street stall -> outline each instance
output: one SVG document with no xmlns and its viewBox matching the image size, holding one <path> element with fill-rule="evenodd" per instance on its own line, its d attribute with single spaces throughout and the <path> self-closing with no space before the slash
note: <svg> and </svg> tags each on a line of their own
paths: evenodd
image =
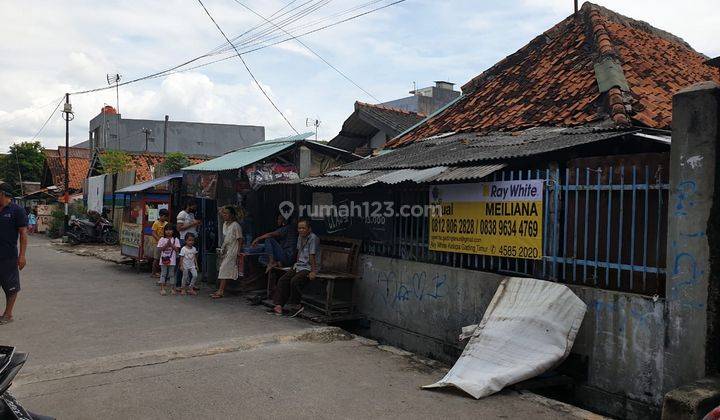
<svg viewBox="0 0 720 420">
<path fill-rule="evenodd" d="M 182 174 L 178 173 L 122 188 L 116 192 L 116 206 L 118 200 L 123 206 L 123 217 L 120 232 L 121 254 L 139 261 L 144 261 L 153 257 L 155 242 L 152 236 L 152 225 L 158 218 L 161 209 L 167 209 L 171 214 L 178 204 Z"/>
<path fill-rule="evenodd" d="M 298 183 L 304 178 L 319 175 L 326 170 L 360 158 L 356 155 L 309 139 L 315 133 L 305 133 L 300 135 L 264 141 L 229 153 L 209 161 L 183 168 L 183 184 L 187 194 L 198 199 L 198 213 L 202 215 L 203 227 L 200 240 L 204 243 L 201 256 L 203 277 L 215 281 L 217 260 L 216 249 L 222 242 L 222 222 L 217 211 L 224 205 L 236 206 L 242 216 L 241 225 L 246 246 L 259 235 L 276 228 L 276 219 L 280 203 L 286 201 L 297 203 Z M 261 288 L 265 285 L 256 283 L 254 276 L 247 276 L 242 287 Z M 244 264 L 242 257 L 239 262 L 241 275 L 251 270 L 253 264 Z"/>
</svg>

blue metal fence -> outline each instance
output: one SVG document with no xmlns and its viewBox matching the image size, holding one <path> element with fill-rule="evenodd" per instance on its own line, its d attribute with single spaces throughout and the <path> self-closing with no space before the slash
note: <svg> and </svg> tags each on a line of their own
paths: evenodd
<svg viewBox="0 0 720 420">
<path fill-rule="evenodd" d="M 545 187 L 543 198 L 543 258 L 539 260 L 432 251 L 428 250 L 429 236 L 429 217 L 395 217 L 393 224 L 394 233 L 392 241 L 364 241 L 364 253 L 446 265 L 456 267 L 532 277 L 572 284 L 651 295 L 664 295 L 667 224 L 668 183 L 667 165 L 656 164 L 611 165 L 592 167 L 570 167 L 563 169 L 525 170 L 512 170 L 497 172 L 482 181 L 543 179 Z M 429 204 L 429 187 L 418 187 L 397 192 L 395 202 L 401 205 Z"/>
</svg>

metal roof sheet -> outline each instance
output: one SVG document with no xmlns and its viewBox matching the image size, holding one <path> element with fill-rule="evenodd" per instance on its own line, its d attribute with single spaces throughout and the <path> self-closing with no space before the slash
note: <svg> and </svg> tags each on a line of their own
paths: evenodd
<svg viewBox="0 0 720 420">
<path fill-rule="evenodd" d="M 147 190 L 156 186 L 177 178 L 183 178 L 181 173 L 174 174 L 162 177 L 136 184 L 117 190 L 116 193 L 130 193 L 139 192 Z"/>
<path fill-rule="evenodd" d="M 306 140 L 315 134 L 309 132 L 292 136 L 263 141 L 234 151 L 214 159 L 201 163 L 183 168 L 183 170 L 192 171 L 222 171 L 239 169 L 243 167 L 260 161 L 290 148 L 299 142 L 303 142 L 317 148 L 324 149 L 328 152 L 335 152 L 358 159 L 361 157 L 340 149 L 336 148 L 320 142 L 308 140 Z"/>
<path fill-rule="evenodd" d="M 465 167 L 444 167 L 444 166 L 420 169 L 381 170 L 363 171 L 337 171 L 329 173 L 323 176 L 304 180 L 302 184 L 309 187 L 320 188 L 360 188 L 379 183 L 392 185 L 404 182 L 424 183 L 457 181 L 479 179 L 505 167 L 505 163 L 488 164 Z M 357 175 L 349 175 L 353 172 Z"/>
<path fill-rule="evenodd" d="M 259 142 L 262 143 L 277 142 L 290 141 L 294 142 L 295 141 L 307 140 L 308 139 L 315 135 L 315 133 L 313 132 L 307 132 L 299 134 L 290 136 L 289 136 L 272 139 L 266 140 L 263 142 Z"/>
<path fill-rule="evenodd" d="M 377 183 L 376 178 L 390 173 L 394 171 L 384 171 L 368 171 L 363 174 L 351 177 L 325 176 L 318 177 L 306 180 L 302 184 L 309 187 L 318 188 L 359 188 L 371 185 Z"/>
<path fill-rule="evenodd" d="M 409 181 L 417 183 L 421 183 L 426 180 L 431 179 L 437 176 L 447 170 L 447 167 L 441 166 L 439 167 L 435 167 L 424 169 L 403 169 L 391 172 L 376 178 L 376 182 L 388 184 L 395 184 Z"/>
<path fill-rule="evenodd" d="M 456 166 L 478 162 L 531 156 L 604 140 L 622 137 L 637 132 L 637 129 L 613 129 L 597 127 L 569 128 L 546 128 L 536 128 L 514 133 L 506 133 L 502 132 L 483 135 L 472 133 L 457 134 L 442 138 L 429 139 L 396 149 L 389 153 L 353 162 L 343 166 L 341 170 L 386 169 L 416 169 L 440 166 Z"/>
<path fill-rule="evenodd" d="M 504 163 L 497 163 L 499 164 L 494 164 L 474 166 L 449 168 L 438 176 L 428 180 L 428 182 L 446 182 L 479 179 L 483 178 L 493 173 L 506 167 L 508 165 Z"/>
<path fill-rule="evenodd" d="M 330 176 L 345 177 L 352 177 L 365 174 L 370 171 L 368 170 L 340 170 L 336 171 L 333 171 L 326 174 L 326 175 Z"/>
</svg>

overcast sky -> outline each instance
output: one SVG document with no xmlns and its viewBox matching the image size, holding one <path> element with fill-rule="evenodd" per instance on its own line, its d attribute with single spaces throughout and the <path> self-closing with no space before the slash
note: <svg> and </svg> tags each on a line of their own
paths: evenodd
<svg viewBox="0 0 720 420">
<path fill-rule="evenodd" d="M 167 68 L 210 51 L 224 41 L 195 0 L 101 2 L 97 1 L 3 0 L 0 4 L 0 146 L 2 153 L 14 142 L 32 139 L 64 92 L 106 86 L 106 73 L 120 73 L 125 81 Z M 448 80 L 461 85 L 569 15 L 573 6 L 571 0 L 409 0 L 388 8 L 303 38 L 304 42 L 382 102 L 407 96 L 414 81 L 421 88 L 437 80 Z M 260 125 L 265 126 L 267 139 L 293 133 L 252 82 L 240 61 L 235 58 L 202 68 L 120 87 L 120 110 L 124 118 L 163 119 L 166 113 L 174 120 Z M 307 131 L 306 118 L 321 119 L 320 139 L 330 139 L 338 132 L 343 121 L 352 111 L 354 101 L 376 102 L 294 41 L 245 54 L 248 65 L 298 131 Z M 720 17 L 716 0 L 696 0 L 681 2 L 674 0 L 597 0 L 597 3 L 680 36 L 701 52 L 712 57 L 720 55 Z M 115 105 L 115 90 L 71 97 L 76 116 L 71 125 L 71 143 L 87 140 L 88 122 L 105 103 Z M 238 35 L 263 21 L 231 0 L 205 0 L 205 4 L 228 35 Z M 57 113 L 38 138 L 48 148 L 64 142 L 64 123 Z M 305 23 L 369 1 L 368 0 L 335 0 L 306 18 Z M 291 0 L 239 0 L 267 17 Z"/>
</svg>

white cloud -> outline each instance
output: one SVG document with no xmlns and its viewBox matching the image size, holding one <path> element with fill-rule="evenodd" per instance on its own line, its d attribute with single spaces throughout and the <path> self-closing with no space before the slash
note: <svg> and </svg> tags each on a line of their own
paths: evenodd
<svg viewBox="0 0 720 420">
<path fill-rule="evenodd" d="M 126 81 L 179 63 L 221 44 L 223 39 L 197 4 L 183 0 L 103 2 L 80 0 L 61 5 L 53 0 L 6 0 L 0 3 L 0 56 L 5 57 L 0 68 L 0 151 L 16 140 L 32 138 L 55 104 L 49 102 L 66 92 L 106 85 L 105 74 L 119 72 Z M 572 3 L 566 0 L 460 1 L 412 0 L 303 38 L 313 49 L 382 101 L 404 97 L 414 81 L 421 87 L 441 78 L 462 84 L 511 53 L 571 13 Z M 285 123 L 259 91 L 237 59 L 232 58 L 212 66 L 120 87 L 120 109 L 124 117 L 162 119 L 166 113 L 176 120 L 265 125 L 268 138 L 292 134 Z M 248 64 L 276 103 L 300 132 L 306 130 L 305 118 L 321 119 L 320 138 L 332 138 L 351 111 L 355 100 L 373 101 L 294 41 L 246 55 Z M 720 15 L 713 13 L 716 0 L 697 0 L 678 6 L 674 0 L 649 1 L 595 0 L 605 6 L 678 35 L 704 54 L 720 56 Z M 86 139 L 89 119 L 96 115 L 104 103 L 115 105 L 115 90 L 71 97 L 76 115 L 70 130 L 74 142 Z M 262 21 L 229 0 L 206 0 L 206 4 L 227 34 L 239 34 Z M 64 142 L 64 123 L 56 114 L 40 137 L 50 147 Z M 284 0 L 242 0 L 267 17 L 288 2 Z M 337 1 L 307 17 L 310 21 L 362 2 Z"/>
</svg>

